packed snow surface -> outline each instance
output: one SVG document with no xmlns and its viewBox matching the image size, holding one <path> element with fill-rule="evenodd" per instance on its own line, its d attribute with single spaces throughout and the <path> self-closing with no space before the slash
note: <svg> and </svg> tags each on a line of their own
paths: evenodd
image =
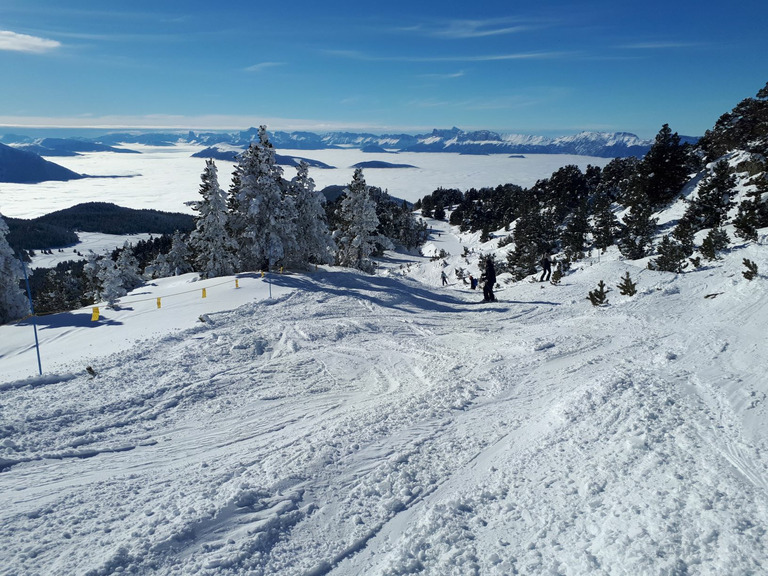
<svg viewBox="0 0 768 576">
<path fill-rule="evenodd" d="M 43 374 L 38 376 L 31 321 L 0 327 L 0 574 L 286 575 L 759 574 L 768 570 L 768 454 L 766 414 L 768 301 L 765 275 L 749 282 L 740 275 L 743 257 L 768 270 L 765 243 L 743 245 L 718 261 L 681 275 L 653 272 L 608 254 L 583 261 L 557 285 L 499 278 L 498 302 L 486 303 L 455 274 L 458 267 L 477 276 L 479 254 L 496 248 L 438 222 L 428 249 L 450 253 L 444 260 L 390 253 L 373 277 L 334 267 L 301 273 L 238 276 L 197 282 L 193 274 L 154 282 L 123 298 L 119 310 L 101 309 L 101 319 L 91 322 L 91 308 L 37 319 Z M 603 279 L 610 288 L 608 305 L 594 308 L 585 297 Z M 638 286 L 636 296 L 621 296 L 616 286 L 627 271 Z M 447 288 L 439 284 L 442 269 L 450 276 Z"/>
</svg>

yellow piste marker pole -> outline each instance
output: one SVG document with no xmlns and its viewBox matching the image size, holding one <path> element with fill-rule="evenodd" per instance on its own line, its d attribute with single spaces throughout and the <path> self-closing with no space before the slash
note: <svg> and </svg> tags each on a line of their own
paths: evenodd
<svg viewBox="0 0 768 576">
<path fill-rule="evenodd" d="M 203 288 L 202 291 L 202 298 L 206 298 L 207 296 L 206 292 L 206 288 Z"/>
<path fill-rule="evenodd" d="M 237 279 L 235 279 L 235 287 L 236 289 L 239 288 L 239 280 Z"/>
<path fill-rule="evenodd" d="M 99 319 L 100 312 L 99 311 L 99 307 L 93 307 L 92 310 L 92 314 L 91 321 L 98 321 Z"/>
<path fill-rule="evenodd" d="M 161 299 L 159 296 L 157 299 L 157 308 L 160 309 L 161 307 Z"/>
</svg>

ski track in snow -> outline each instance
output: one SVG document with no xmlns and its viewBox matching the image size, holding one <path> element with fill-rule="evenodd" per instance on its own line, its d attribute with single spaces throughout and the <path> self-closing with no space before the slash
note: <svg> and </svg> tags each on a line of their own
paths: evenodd
<svg viewBox="0 0 768 576">
<path fill-rule="evenodd" d="M 478 304 L 479 294 L 461 288 L 440 289 L 438 263 L 424 259 L 413 265 L 425 281 L 416 282 L 396 268 L 375 278 L 341 270 L 276 278 L 286 293 L 216 314 L 192 328 L 157 336 L 95 361 L 95 379 L 75 367 L 42 377 L 0 383 L 2 491 L 0 574 L 279 574 L 283 575 L 516 574 L 757 574 L 765 570 L 768 517 L 764 328 L 768 310 L 762 283 L 739 279 L 740 254 L 730 263 L 680 276 L 650 272 L 611 260 L 566 276 L 561 286 L 522 283 L 503 286 L 496 304 Z M 641 291 L 631 299 L 612 292 L 607 308 L 592 308 L 584 296 L 601 279 L 617 278 L 630 269 Z M 768 270 L 762 246 L 754 246 L 748 256 Z M 77 339 L 81 327 L 58 336 Z"/>
</svg>

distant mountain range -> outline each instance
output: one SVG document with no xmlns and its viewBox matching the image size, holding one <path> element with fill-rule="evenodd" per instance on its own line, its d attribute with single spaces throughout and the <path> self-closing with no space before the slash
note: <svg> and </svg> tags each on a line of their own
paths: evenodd
<svg viewBox="0 0 768 576">
<path fill-rule="evenodd" d="M 308 132 L 270 132 L 270 140 L 276 149 L 311 150 L 342 148 L 356 148 L 366 152 L 450 152 L 466 154 L 572 154 L 613 158 L 631 156 L 643 157 L 652 144 L 653 140 L 644 140 L 631 133 L 584 132 L 574 135 L 554 138 L 534 135 L 502 134 L 486 130 L 467 132 L 455 127 L 448 130 L 434 130 L 430 133 L 417 135 L 401 134 L 390 134 L 378 135 L 366 133 L 334 132 L 319 134 Z M 246 147 L 257 138 L 257 129 L 251 129 L 233 134 L 211 133 L 190 133 L 186 136 L 191 141 L 210 147 L 227 146 Z M 695 142 L 698 138 L 680 137 L 684 141 Z"/>
<path fill-rule="evenodd" d="M 654 141 L 641 139 L 634 134 L 622 132 L 583 132 L 570 136 L 554 137 L 514 134 L 503 134 L 487 130 L 465 132 L 455 127 L 447 130 L 436 129 L 426 134 L 387 134 L 379 135 L 367 133 L 335 132 L 320 134 L 304 131 L 277 131 L 269 133 L 271 142 L 277 150 L 358 149 L 366 153 L 431 152 L 446 152 L 477 155 L 498 154 L 570 154 L 609 158 L 633 156 L 643 157 Z M 91 152 L 139 153 L 124 147 L 131 144 L 168 146 L 180 143 L 195 144 L 207 147 L 194 155 L 231 161 L 252 142 L 258 140 L 258 129 L 251 128 L 238 132 L 119 132 L 105 134 L 97 137 L 45 138 L 33 139 L 27 136 L 12 134 L 0 135 L 0 162 L 0 182 L 39 182 L 49 180 L 65 180 L 84 177 L 44 159 L 40 156 L 68 156 Z M 278 164 L 294 166 L 301 160 L 306 160 L 311 167 L 332 168 L 323 162 L 294 156 L 277 154 Z M 682 136 L 681 141 L 695 143 L 699 138 Z"/>
</svg>

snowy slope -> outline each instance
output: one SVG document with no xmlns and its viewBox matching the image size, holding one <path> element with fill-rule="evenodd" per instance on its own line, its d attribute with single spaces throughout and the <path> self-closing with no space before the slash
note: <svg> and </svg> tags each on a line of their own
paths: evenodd
<svg viewBox="0 0 768 576">
<path fill-rule="evenodd" d="M 206 300 L 189 275 L 139 289 L 95 326 L 90 323 L 90 309 L 41 319 L 44 376 L 38 377 L 30 324 L 0 327 L 0 496 L 1 574 L 330 574 L 759 574 L 766 568 L 768 511 L 766 276 L 747 282 L 740 273 L 744 256 L 768 271 L 766 238 L 726 254 L 723 260 L 679 276 L 649 271 L 607 254 L 584 262 L 557 286 L 500 278 L 499 303 L 486 304 L 453 275 L 457 267 L 476 274 L 479 253 L 494 250 L 495 241 L 480 246 L 475 235 L 457 235 L 444 223 L 433 223 L 436 230 L 427 250 L 446 250 L 449 287 L 439 287 L 444 261 L 389 253 L 376 277 L 332 268 L 305 274 L 270 275 L 267 280 L 256 277 L 211 280 Z M 602 279 L 612 288 L 607 307 L 592 308 L 585 295 Z M 615 286 L 627 270 L 638 284 L 637 296 L 621 296 Z"/>
</svg>

